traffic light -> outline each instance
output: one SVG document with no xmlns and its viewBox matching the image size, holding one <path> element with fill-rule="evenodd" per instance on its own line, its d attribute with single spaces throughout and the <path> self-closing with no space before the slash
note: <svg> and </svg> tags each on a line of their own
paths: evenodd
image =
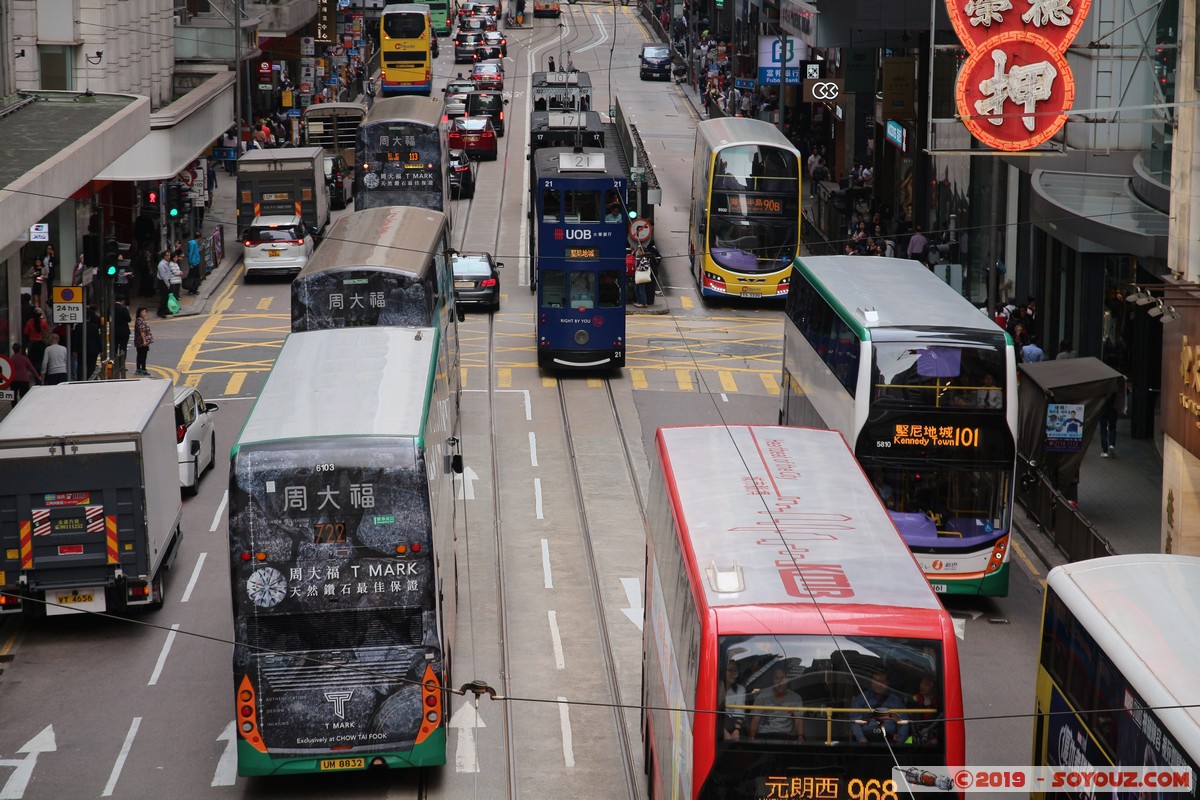
<svg viewBox="0 0 1200 800">
<path fill-rule="evenodd" d="M 104 250 L 104 254 L 100 272 L 105 278 L 115 279 L 118 272 L 120 256 L 120 244 L 116 239 L 112 238 L 105 239 Z"/>
<path fill-rule="evenodd" d="M 167 184 L 166 195 L 167 206 L 166 208 L 168 216 L 172 218 L 178 218 L 182 212 L 182 197 L 181 186 L 175 183 Z"/>
<path fill-rule="evenodd" d="M 148 189 L 144 195 L 144 200 L 148 210 L 156 213 L 159 201 L 159 191 L 156 189 Z"/>
</svg>

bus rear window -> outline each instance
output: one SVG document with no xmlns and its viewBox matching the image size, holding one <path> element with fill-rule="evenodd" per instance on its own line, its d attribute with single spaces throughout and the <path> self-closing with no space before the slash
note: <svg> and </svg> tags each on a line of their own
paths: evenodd
<svg viewBox="0 0 1200 800">
<path fill-rule="evenodd" d="M 406 13 L 402 14 L 385 14 L 383 21 L 383 30 L 386 37 L 392 39 L 410 39 L 420 37 L 425 31 L 425 18 L 422 14 L 414 13 Z"/>
<path fill-rule="evenodd" d="M 946 342 L 876 342 L 873 347 L 873 394 L 875 404 L 892 408 L 960 408 L 1002 411 L 1006 378 L 1004 348 Z"/>
</svg>

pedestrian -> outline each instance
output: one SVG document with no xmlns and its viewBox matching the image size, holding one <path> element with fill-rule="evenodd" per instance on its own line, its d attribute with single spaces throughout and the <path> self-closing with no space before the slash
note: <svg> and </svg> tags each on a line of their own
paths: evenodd
<svg viewBox="0 0 1200 800">
<path fill-rule="evenodd" d="M 909 240 L 906 252 L 907 258 L 924 262 L 929 243 L 928 239 L 925 235 L 921 224 L 916 224 L 912 235 Z"/>
<path fill-rule="evenodd" d="M 1100 428 L 1101 458 L 1115 457 L 1116 426 L 1120 413 L 1123 409 L 1123 402 L 1119 403 L 1117 393 L 1113 392 L 1107 397 L 1101 411 L 1100 418 Z M 1123 388 L 1121 394 L 1123 400 L 1124 394 Z"/>
<path fill-rule="evenodd" d="M 1030 335 L 1028 342 L 1021 349 L 1022 363 L 1035 363 L 1045 360 L 1045 356 L 1044 352 L 1038 345 L 1034 336 Z"/>
<path fill-rule="evenodd" d="M 814 196 L 818 186 L 822 183 L 831 179 L 831 177 L 829 169 L 823 157 L 818 156 L 817 162 L 814 168 L 812 178 L 810 189 L 810 196 Z"/>
<path fill-rule="evenodd" d="M 88 305 L 86 320 L 84 325 L 86 349 L 81 355 L 81 363 L 85 366 L 85 371 L 81 373 L 79 377 L 85 380 L 95 373 L 103 346 L 104 336 L 100 317 L 96 305 Z"/>
<path fill-rule="evenodd" d="M 45 385 L 56 385 L 66 381 L 68 377 L 68 353 L 67 348 L 60 344 L 60 336 L 53 332 L 49 337 L 49 344 L 45 349 L 41 363 L 41 371 Z"/>
<path fill-rule="evenodd" d="M 159 303 L 157 317 L 165 319 L 168 315 L 168 299 L 170 295 L 171 261 L 171 250 L 163 250 L 156 269 L 157 286 L 159 293 Z"/>
<path fill-rule="evenodd" d="M 169 282 L 170 286 L 170 295 L 178 302 L 181 295 L 183 279 L 183 266 L 184 262 L 182 253 L 177 253 L 171 257 Z"/>
<path fill-rule="evenodd" d="M 23 333 L 29 358 L 35 364 L 40 365 L 51 332 L 49 324 L 45 318 L 45 312 L 40 308 L 36 308 L 33 315 L 24 327 Z"/>
<path fill-rule="evenodd" d="M 81 285 L 84 273 L 87 268 L 85 256 L 82 250 L 78 255 L 77 262 L 72 271 L 72 285 Z"/>
<path fill-rule="evenodd" d="M 198 232 L 194 232 L 187 243 L 188 282 L 186 287 L 190 295 L 198 295 L 198 288 L 201 278 L 201 250 Z"/>
<path fill-rule="evenodd" d="M 1060 341 L 1057 355 L 1056 353 L 1056 360 L 1077 358 L 1078 354 L 1073 348 L 1071 340 L 1069 338 L 1065 338 Z"/>
<path fill-rule="evenodd" d="M 12 403 L 14 407 L 29 390 L 32 380 L 36 379 L 39 383 L 43 378 L 30 359 L 25 355 L 21 343 L 17 342 L 12 345 L 12 353 L 9 358 L 12 366 L 11 386 L 14 392 Z"/>
<path fill-rule="evenodd" d="M 151 345 L 154 341 L 147 318 L 147 308 L 139 307 L 136 313 L 134 336 L 134 343 L 136 351 L 136 364 L 135 375 L 148 376 L 149 372 L 146 368 L 148 352 Z"/>
<path fill-rule="evenodd" d="M 128 299 L 124 297 L 118 297 L 113 307 L 112 327 L 113 333 L 113 350 L 114 360 L 123 367 L 131 333 L 130 326 L 132 321 L 128 306 Z"/>
<path fill-rule="evenodd" d="M 550 55 L 548 58 L 548 71 L 552 73 L 556 71 L 556 64 L 554 56 Z"/>
<path fill-rule="evenodd" d="M 118 299 L 122 299 L 127 303 L 129 299 L 130 284 L 130 280 L 133 274 L 132 270 L 123 263 L 119 263 L 117 269 L 115 294 Z"/>
<path fill-rule="evenodd" d="M 39 309 L 43 307 L 43 297 L 48 296 L 45 285 L 47 275 L 42 258 L 36 258 L 30 272 L 30 277 L 32 298 L 35 305 Z"/>
<path fill-rule="evenodd" d="M 42 259 L 45 270 L 45 292 L 47 298 L 51 297 L 51 291 L 56 279 L 57 260 L 55 249 L 52 245 L 48 244 Z"/>
<path fill-rule="evenodd" d="M 653 284 L 653 272 L 651 260 L 643 248 L 639 247 L 634 255 L 635 269 L 634 281 L 635 307 L 644 308 L 653 304 L 654 293 Z"/>
</svg>

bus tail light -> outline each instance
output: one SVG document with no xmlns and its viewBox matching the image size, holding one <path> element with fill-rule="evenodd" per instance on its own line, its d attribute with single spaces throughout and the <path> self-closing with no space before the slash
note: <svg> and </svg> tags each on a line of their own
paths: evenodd
<svg viewBox="0 0 1200 800">
<path fill-rule="evenodd" d="M 257 726 L 257 719 L 256 694 L 250 679 L 249 675 L 244 675 L 240 683 L 236 700 L 238 725 L 239 733 L 248 744 L 260 753 L 266 753 L 266 748 Z"/>
<path fill-rule="evenodd" d="M 427 665 L 423 678 L 422 693 L 422 707 L 424 716 L 415 743 L 419 744 L 431 735 L 440 725 L 442 718 L 442 692 L 439 680 L 431 665 Z"/>
<path fill-rule="evenodd" d="M 985 574 L 990 574 L 999 570 L 1005 564 L 1008 551 L 1009 539 L 1007 535 L 997 541 L 993 548 L 992 552 L 985 570 Z"/>
</svg>

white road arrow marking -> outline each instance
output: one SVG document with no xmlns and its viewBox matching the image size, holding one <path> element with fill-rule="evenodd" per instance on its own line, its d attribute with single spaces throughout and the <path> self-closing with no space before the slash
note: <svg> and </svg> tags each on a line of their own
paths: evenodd
<svg viewBox="0 0 1200 800">
<path fill-rule="evenodd" d="M 452 716 L 449 724 L 451 728 L 458 729 L 458 737 L 455 757 L 456 771 L 460 773 L 476 773 L 480 771 L 476 752 L 475 731 L 486 727 L 482 719 L 478 714 L 472 702 L 466 700 Z"/>
<path fill-rule="evenodd" d="M 26 758 L 0 760 L 0 767 L 14 767 L 14 770 L 0 790 L 0 800 L 20 800 L 23 796 L 33 772 L 39 754 L 45 752 L 53 752 L 57 749 L 52 724 L 48 726 L 18 749 L 18 754 L 26 754 Z"/>
<path fill-rule="evenodd" d="M 475 498 L 473 483 L 479 478 L 473 469 L 468 466 L 464 468 L 463 473 L 455 475 L 455 480 L 459 485 L 456 499 L 474 500 Z"/>
<path fill-rule="evenodd" d="M 219 761 L 211 783 L 213 787 L 235 785 L 236 781 L 237 758 L 236 751 L 236 732 L 235 721 L 231 721 L 217 738 L 217 741 L 223 741 L 227 742 Z"/>
<path fill-rule="evenodd" d="M 628 607 L 621 609 L 623 614 L 641 631 L 643 627 L 644 610 L 642 605 L 643 601 L 640 580 L 636 578 L 620 578 L 627 598 Z"/>
</svg>

